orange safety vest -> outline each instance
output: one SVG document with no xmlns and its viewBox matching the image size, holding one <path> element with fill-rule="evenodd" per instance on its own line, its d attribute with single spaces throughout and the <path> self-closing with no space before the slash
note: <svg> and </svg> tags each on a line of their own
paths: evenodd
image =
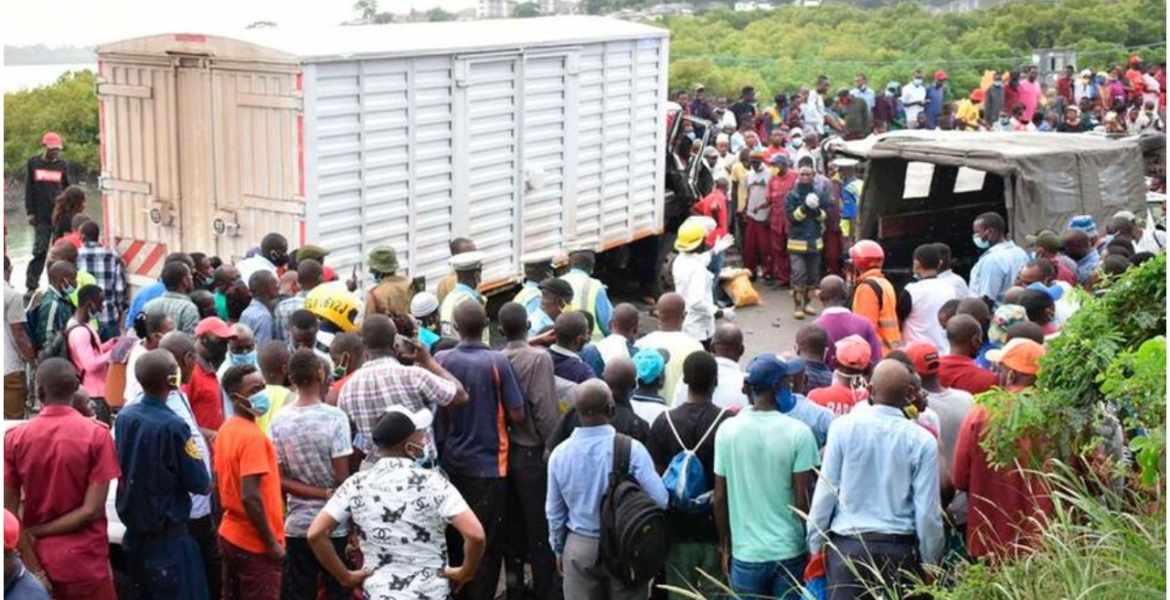
<svg viewBox="0 0 1170 600">
<path fill-rule="evenodd" d="M 874 327 L 883 347 L 883 357 L 901 346 L 901 335 L 896 310 L 897 299 L 893 285 L 886 279 L 879 269 L 872 269 L 861 274 L 857 279 L 852 306 L 852 312 L 868 320 Z M 879 299 L 871 285 L 862 282 L 872 281 L 880 287 L 882 293 Z"/>
</svg>

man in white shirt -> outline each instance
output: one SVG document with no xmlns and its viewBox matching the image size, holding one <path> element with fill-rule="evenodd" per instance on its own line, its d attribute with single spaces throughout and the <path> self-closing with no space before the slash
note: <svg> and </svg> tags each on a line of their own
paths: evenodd
<svg viewBox="0 0 1170 600">
<path fill-rule="evenodd" d="M 4 312 L 5 318 L 4 337 L 4 419 L 9 420 L 19 420 L 24 418 L 25 408 L 25 400 L 28 396 L 25 380 L 25 365 L 35 365 L 35 354 L 25 327 L 26 317 L 24 308 L 23 295 L 8 283 L 12 269 L 10 260 L 6 254 L 4 276 Z"/>
<path fill-rule="evenodd" d="M 263 270 L 277 275 L 278 268 L 288 264 L 288 241 L 283 235 L 276 233 L 269 233 L 262 239 L 259 252 L 253 256 L 245 259 L 236 264 L 242 281 L 249 282 L 253 273 Z"/>
<path fill-rule="evenodd" d="M 903 323 L 902 334 L 904 342 L 924 341 L 933 344 L 945 353 L 950 352 L 946 334 L 939 321 L 938 312 L 947 301 L 958 298 L 955 287 L 949 282 L 938 278 L 938 269 L 940 262 L 938 250 L 935 244 L 923 244 L 914 251 L 912 268 L 916 280 L 906 286 L 899 304 L 906 303 L 910 309 Z"/>
<path fill-rule="evenodd" d="M 708 248 L 706 241 L 710 231 L 714 229 L 714 221 L 706 217 L 690 217 L 680 227 L 674 248 L 679 252 L 672 265 L 672 274 L 676 290 L 685 298 L 686 308 L 683 331 L 708 347 L 714 331 L 716 319 L 734 315 L 733 311 L 728 315 L 714 303 L 714 276 L 710 268 L 713 255 L 730 243 L 726 237 L 716 243 L 716 249 Z"/>
<path fill-rule="evenodd" d="M 718 370 L 717 374 L 718 378 L 712 400 L 713 404 L 722 409 L 737 411 L 750 406 L 743 389 L 745 375 L 738 363 L 744 353 L 743 334 L 739 327 L 732 323 L 725 322 L 716 329 L 713 339 L 713 349 Z M 679 406 L 686 402 L 689 391 L 687 384 L 683 383 L 678 386 L 674 397 L 671 401 L 671 406 Z"/>
<path fill-rule="evenodd" d="M 825 129 L 825 119 L 827 112 L 824 97 L 829 88 L 829 80 L 827 76 L 821 74 L 817 79 L 815 88 L 809 92 L 808 99 L 804 105 L 802 112 L 802 123 L 805 129 L 810 129 L 823 136 Z"/>
<path fill-rule="evenodd" d="M 901 98 L 905 111 L 907 128 L 914 129 L 918 127 L 918 115 L 922 112 L 925 107 L 926 101 L 926 89 L 923 84 L 923 75 L 921 70 L 915 70 L 912 81 L 902 88 L 902 93 Z"/>
<path fill-rule="evenodd" d="M 939 242 L 935 244 L 940 257 L 938 278 L 949 283 L 954 287 L 957 298 L 965 298 L 969 296 L 969 289 L 966 281 L 959 275 L 953 272 L 952 267 L 952 253 L 948 244 Z"/>
</svg>

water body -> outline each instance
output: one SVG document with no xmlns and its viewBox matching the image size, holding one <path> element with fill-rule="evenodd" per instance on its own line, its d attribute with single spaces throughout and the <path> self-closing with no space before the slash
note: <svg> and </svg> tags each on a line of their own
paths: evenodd
<svg viewBox="0 0 1170 600">
<path fill-rule="evenodd" d="M 3 70 L 3 93 L 13 93 L 55 83 L 60 76 L 71 71 L 91 70 L 96 72 L 97 68 L 96 63 L 73 63 L 69 64 L 27 65 L 4 65 Z"/>
<path fill-rule="evenodd" d="M 7 196 L 18 198 L 13 210 L 5 212 L 4 216 L 7 233 L 5 240 L 5 250 L 13 265 L 11 284 L 19 290 L 24 290 L 27 264 L 31 261 L 33 245 L 35 240 L 35 228 L 28 224 L 23 202 L 23 189 L 8 192 Z M 92 184 L 81 184 L 87 193 L 86 214 L 93 220 L 102 225 L 103 214 L 100 192 Z M 41 286 L 48 280 L 42 273 Z"/>
</svg>

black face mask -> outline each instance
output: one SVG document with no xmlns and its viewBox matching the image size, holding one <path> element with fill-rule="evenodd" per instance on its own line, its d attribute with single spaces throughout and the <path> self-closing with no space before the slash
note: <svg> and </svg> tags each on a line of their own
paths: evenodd
<svg viewBox="0 0 1170 600">
<path fill-rule="evenodd" d="M 228 341 L 211 338 L 204 338 L 202 345 L 208 360 L 217 367 L 222 364 L 226 357 L 228 349 Z"/>
</svg>

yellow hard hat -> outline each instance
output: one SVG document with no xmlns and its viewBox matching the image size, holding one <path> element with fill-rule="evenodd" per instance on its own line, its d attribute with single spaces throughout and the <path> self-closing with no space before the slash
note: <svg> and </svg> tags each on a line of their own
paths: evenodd
<svg viewBox="0 0 1170 600">
<path fill-rule="evenodd" d="M 688 220 L 681 225 L 678 232 L 676 241 L 674 246 L 677 251 L 684 252 L 689 252 L 699 247 L 703 242 L 707 235 L 707 230 L 701 223 L 694 220 Z"/>
<path fill-rule="evenodd" d="M 342 285 L 317 285 L 306 297 L 304 307 L 323 321 L 330 323 L 342 332 L 353 332 L 357 330 L 359 317 L 361 313 L 361 304 L 355 295 L 351 293 Z"/>
</svg>

